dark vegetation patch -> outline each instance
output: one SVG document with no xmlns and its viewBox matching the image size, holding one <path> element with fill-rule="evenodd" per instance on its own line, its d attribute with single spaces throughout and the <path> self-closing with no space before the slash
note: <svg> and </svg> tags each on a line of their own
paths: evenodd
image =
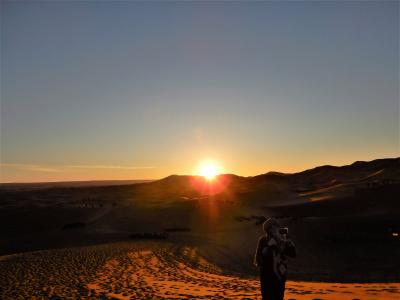
<svg viewBox="0 0 400 300">
<path fill-rule="evenodd" d="M 172 227 L 168 228 L 165 228 L 164 231 L 167 232 L 190 232 L 191 230 L 190 228 L 186 227 Z"/>
<path fill-rule="evenodd" d="M 62 227 L 62 231 L 63 230 L 78 229 L 83 228 L 87 225 L 86 224 L 85 222 L 77 222 L 73 223 L 66 224 Z"/>
<path fill-rule="evenodd" d="M 168 234 L 165 232 L 140 232 L 136 233 L 132 233 L 129 237 L 132 239 L 148 239 L 152 240 L 153 239 L 155 240 L 166 239 L 168 238 Z"/>
</svg>

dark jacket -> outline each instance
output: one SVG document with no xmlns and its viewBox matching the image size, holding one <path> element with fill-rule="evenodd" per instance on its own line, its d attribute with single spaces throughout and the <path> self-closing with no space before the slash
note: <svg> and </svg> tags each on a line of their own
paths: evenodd
<svg viewBox="0 0 400 300">
<path fill-rule="evenodd" d="M 279 280 L 286 280 L 286 256 L 295 257 L 296 253 L 295 252 L 294 244 L 289 240 L 277 240 L 271 237 L 267 236 L 262 236 L 259 240 L 257 245 L 255 257 L 254 259 L 256 264 L 260 269 L 263 274 L 268 277 L 274 277 Z"/>
</svg>

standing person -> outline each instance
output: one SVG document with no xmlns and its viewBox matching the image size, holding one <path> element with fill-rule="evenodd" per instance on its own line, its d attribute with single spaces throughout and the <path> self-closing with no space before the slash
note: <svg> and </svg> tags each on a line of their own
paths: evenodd
<svg viewBox="0 0 400 300">
<path fill-rule="evenodd" d="M 263 224 L 263 228 L 264 234 L 259 239 L 254 260 L 254 265 L 260 269 L 260 277 L 262 300 L 283 300 L 284 296 L 286 277 L 287 266 L 286 265 L 286 255 L 293 257 L 295 256 L 295 250 L 293 242 L 286 238 L 287 230 L 280 230 L 280 226 L 277 220 L 273 218 L 269 218 Z"/>
</svg>

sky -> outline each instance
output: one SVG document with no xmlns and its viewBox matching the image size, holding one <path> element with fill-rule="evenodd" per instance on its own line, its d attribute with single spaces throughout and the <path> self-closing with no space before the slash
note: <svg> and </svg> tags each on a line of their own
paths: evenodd
<svg viewBox="0 0 400 300">
<path fill-rule="evenodd" d="M 204 159 L 214 161 L 222 172 L 250 176 L 272 171 L 295 172 L 325 164 L 342 165 L 361 160 L 400 156 L 399 131 L 399 1 L 273 1 L 269 2 L 91 1 L 1 1 L 1 177 L 0 182 L 25 182 L 118 179 L 157 179 L 173 174 L 193 174 Z"/>
</svg>

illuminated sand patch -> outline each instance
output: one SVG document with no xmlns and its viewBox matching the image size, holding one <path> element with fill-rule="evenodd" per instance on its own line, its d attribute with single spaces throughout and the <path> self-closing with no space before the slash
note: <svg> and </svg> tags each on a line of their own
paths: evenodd
<svg viewBox="0 0 400 300">
<path fill-rule="evenodd" d="M 97 294 L 120 299 L 261 299 L 258 280 L 241 278 L 233 276 L 223 275 L 220 270 L 196 254 L 195 249 L 187 248 L 181 254 L 164 247 L 145 251 L 131 252 L 118 262 L 112 261 L 108 262 L 98 274 L 98 279 L 88 285 L 88 289 L 95 290 Z M 288 282 L 286 295 L 285 299 L 341 299 L 345 300 L 360 299 L 399 299 L 400 293 L 400 284 L 345 284 L 298 282 Z M 197 266 L 192 265 L 196 259 Z"/>
<path fill-rule="evenodd" d="M 165 299 L 260 299 L 258 280 L 242 278 L 226 274 L 220 269 L 197 254 L 196 249 L 162 242 L 127 242 L 93 246 L 40 251 L 0 257 L 0 300 L 33 299 Z M 299 282 L 288 282 L 285 299 L 309 299 L 343 300 L 362 299 L 366 300 L 381 299 L 400 299 L 400 283 L 374 284 L 346 284 Z"/>
</svg>

